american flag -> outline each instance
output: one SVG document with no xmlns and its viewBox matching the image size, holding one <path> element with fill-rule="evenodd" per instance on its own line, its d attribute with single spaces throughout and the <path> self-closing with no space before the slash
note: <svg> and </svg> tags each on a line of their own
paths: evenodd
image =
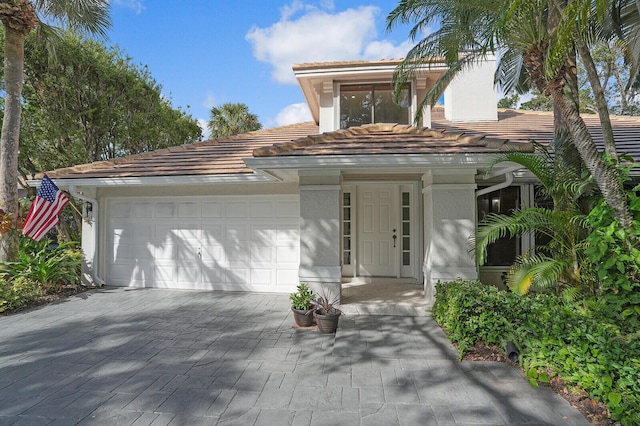
<svg viewBox="0 0 640 426">
<path fill-rule="evenodd" d="M 69 201 L 68 197 L 45 175 L 39 188 L 36 197 L 31 205 L 24 223 L 22 234 L 38 241 L 52 228 L 59 222 L 58 216 L 64 207 Z"/>
</svg>

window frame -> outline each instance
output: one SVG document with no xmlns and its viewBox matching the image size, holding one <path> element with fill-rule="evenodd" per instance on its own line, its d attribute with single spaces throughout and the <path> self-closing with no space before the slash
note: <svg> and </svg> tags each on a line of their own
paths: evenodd
<svg viewBox="0 0 640 426">
<path fill-rule="evenodd" d="M 393 93 L 393 84 L 387 81 L 365 81 L 361 82 L 357 81 L 350 81 L 348 82 L 339 82 L 338 81 L 334 99 L 334 104 L 335 116 L 338 129 L 345 129 L 353 126 L 342 126 L 343 121 L 342 116 L 342 101 L 343 87 L 369 86 L 371 89 L 370 93 L 371 97 L 375 97 L 375 87 L 386 86 L 390 87 L 389 93 Z M 407 91 L 407 100 L 409 105 L 405 107 L 401 107 L 394 103 L 399 108 L 406 108 L 406 123 L 398 123 L 410 125 L 412 122 L 415 110 L 416 97 L 414 91 L 414 84 L 410 83 L 406 83 Z M 379 123 L 387 121 L 376 121 L 376 112 L 375 105 L 372 105 L 370 113 L 371 119 L 371 123 L 360 123 L 355 125 L 355 126 Z"/>
</svg>

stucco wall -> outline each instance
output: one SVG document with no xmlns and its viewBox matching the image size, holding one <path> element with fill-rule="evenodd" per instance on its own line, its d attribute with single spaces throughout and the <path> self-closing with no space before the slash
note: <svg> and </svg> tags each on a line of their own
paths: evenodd
<svg viewBox="0 0 640 426">
<path fill-rule="evenodd" d="M 425 278 L 425 292 L 428 299 L 433 299 L 435 287 L 438 281 L 444 282 L 454 280 L 458 278 L 469 279 L 477 279 L 477 270 L 474 257 L 469 252 L 469 237 L 475 232 L 475 193 L 476 185 L 474 181 L 475 170 L 448 170 L 427 173 L 423 178 L 424 184 L 423 190 L 425 222 L 425 257 L 423 267 Z"/>
</svg>

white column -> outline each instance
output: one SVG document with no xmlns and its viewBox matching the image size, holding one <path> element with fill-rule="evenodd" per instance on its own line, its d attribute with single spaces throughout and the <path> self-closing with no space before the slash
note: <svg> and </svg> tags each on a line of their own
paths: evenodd
<svg viewBox="0 0 640 426">
<path fill-rule="evenodd" d="M 316 293 L 327 292 L 329 297 L 339 297 L 341 285 L 340 246 L 340 173 L 330 171 L 319 174 L 305 174 L 301 172 L 300 181 L 300 258 L 299 277 L 300 281 L 308 284 Z"/>
<path fill-rule="evenodd" d="M 432 303 L 435 293 L 435 286 L 439 281 L 444 282 L 451 281 L 459 278 L 471 280 L 477 279 L 477 269 L 474 256 L 469 250 L 470 237 L 475 231 L 476 202 L 475 197 L 476 186 L 475 181 L 476 170 L 461 170 L 431 171 L 423 176 L 424 186 L 423 190 L 425 230 L 425 256 L 423 266 L 423 270 L 425 278 L 425 295 Z"/>
</svg>

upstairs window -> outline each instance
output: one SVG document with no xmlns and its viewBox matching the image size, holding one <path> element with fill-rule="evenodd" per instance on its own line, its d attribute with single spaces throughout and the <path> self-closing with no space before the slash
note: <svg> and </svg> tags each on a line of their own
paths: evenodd
<svg viewBox="0 0 640 426">
<path fill-rule="evenodd" d="M 375 123 L 387 123 L 410 124 L 410 114 L 411 100 L 409 86 L 403 89 L 401 101 L 398 105 L 393 100 L 393 86 L 388 83 L 374 83 L 374 84 L 340 85 L 340 128 L 346 128 Z"/>
</svg>

